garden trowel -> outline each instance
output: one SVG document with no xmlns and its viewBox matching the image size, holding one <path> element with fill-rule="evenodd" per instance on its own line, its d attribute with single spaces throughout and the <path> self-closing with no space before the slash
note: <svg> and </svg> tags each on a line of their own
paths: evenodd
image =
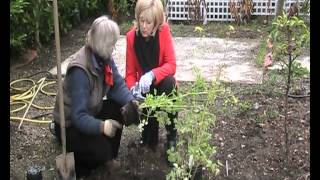
<svg viewBox="0 0 320 180">
<path fill-rule="evenodd" d="M 65 122 L 64 108 L 63 95 L 62 83 L 61 72 L 61 56 L 60 47 L 59 28 L 58 13 L 58 9 L 57 0 L 53 0 L 54 21 L 55 35 L 56 50 L 57 60 L 57 67 L 58 83 L 59 105 L 60 123 L 61 131 L 62 149 L 63 153 L 57 156 L 56 158 L 57 178 L 60 180 L 76 180 L 76 178 L 74 156 L 73 152 L 66 153 L 66 143 Z"/>
</svg>

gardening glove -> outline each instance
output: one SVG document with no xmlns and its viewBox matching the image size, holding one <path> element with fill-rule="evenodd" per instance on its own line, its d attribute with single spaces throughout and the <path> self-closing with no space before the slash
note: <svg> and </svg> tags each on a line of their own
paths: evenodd
<svg viewBox="0 0 320 180">
<path fill-rule="evenodd" d="M 142 93 L 144 94 L 149 92 L 150 91 L 150 87 L 152 83 L 152 82 L 155 78 L 155 76 L 152 71 L 150 71 L 146 73 L 140 78 L 139 85 L 139 87 Z"/>
<path fill-rule="evenodd" d="M 134 124 L 138 124 L 139 122 L 139 117 L 142 113 L 140 109 L 139 108 L 139 102 L 136 100 L 132 100 L 126 104 L 121 108 L 121 112 L 123 119 L 125 125 L 128 126 L 134 123 Z"/>
<path fill-rule="evenodd" d="M 122 125 L 118 122 L 112 119 L 106 119 L 104 122 L 104 124 L 103 133 L 107 136 L 111 138 L 114 137 L 117 130 L 118 129 L 122 129 Z"/>
<path fill-rule="evenodd" d="M 135 99 L 139 101 L 142 101 L 146 98 L 142 96 L 140 87 L 139 86 L 138 82 L 135 83 L 137 84 L 130 89 L 130 90 L 132 94 L 135 98 Z"/>
</svg>

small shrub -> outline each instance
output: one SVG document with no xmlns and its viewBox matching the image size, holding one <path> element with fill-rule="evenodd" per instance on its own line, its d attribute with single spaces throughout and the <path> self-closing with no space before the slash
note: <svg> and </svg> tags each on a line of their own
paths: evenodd
<svg viewBox="0 0 320 180">
<path fill-rule="evenodd" d="M 177 145 L 176 150 L 171 149 L 167 152 L 169 155 L 169 161 L 173 163 L 174 166 L 167 175 L 167 179 L 192 179 L 196 173 L 195 169 L 205 170 L 214 175 L 219 174 L 219 161 L 213 159 L 213 157 L 217 151 L 216 147 L 212 145 L 212 138 L 213 136 L 211 130 L 215 123 L 216 119 L 213 109 L 217 109 L 234 106 L 238 103 L 238 99 L 217 80 L 208 83 L 201 75 L 198 69 L 194 68 L 196 76 L 196 80 L 185 93 L 179 92 L 176 96 L 174 92 L 171 96 L 159 96 L 147 95 L 146 99 L 140 106 L 140 108 L 150 108 L 146 115 L 147 116 L 151 116 L 151 112 L 157 109 L 159 110 L 154 115 L 162 126 L 170 123 L 165 112 L 179 112 L 179 117 L 183 116 L 183 119 L 175 120 L 176 127 L 178 134 Z M 141 132 L 146 121 L 142 120 L 138 126 Z M 217 101 L 222 101 L 218 107 L 217 105 Z"/>
</svg>

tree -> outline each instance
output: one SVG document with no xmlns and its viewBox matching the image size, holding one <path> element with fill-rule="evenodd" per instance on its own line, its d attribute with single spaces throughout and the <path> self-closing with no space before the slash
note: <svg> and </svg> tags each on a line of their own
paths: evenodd
<svg viewBox="0 0 320 180">
<path fill-rule="evenodd" d="M 293 77 L 305 74 L 302 70 L 300 66 L 295 62 L 298 56 L 302 54 L 302 48 L 309 43 L 310 39 L 310 34 L 309 30 L 304 21 L 295 16 L 290 17 L 284 13 L 282 15 L 277 17 L 275 21 L 272 23 L 272 27 L 271 36 L 274 42 L 275 59 L 285 65 L 285 71 L 284 75 L 288 77 L 286 78 L 285 101 L 284 108 L 285 112 L 284 126 L 285 138 L 285 147 L 286 157 L 288 157 L 289 148 L 288 145 L 288 134 L 287 130 L 288 112 L 288 98 L 291 85 Z"/>
<path fill-rule="evenodd" d="M 285 0 L 277 0 L 276 7 L 276 14 L 275 18 L 276 18 L 280 15 L 282 15 L 284 3 Z"/>
</svg>

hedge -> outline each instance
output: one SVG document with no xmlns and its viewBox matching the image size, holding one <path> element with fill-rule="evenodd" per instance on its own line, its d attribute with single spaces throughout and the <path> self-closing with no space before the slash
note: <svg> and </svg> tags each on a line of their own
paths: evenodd
<svg viewBox="0 0 320 180">
<path fill-rule="evenodd" d="M 10 0 L 10 51 L 12 56 L 19 55 L 21 51 L 27 48 L 41 47 L 41 44 L 47 43 L 54 38 L 53 11 L 53 0 Z M 106 5 L 107 1 L 99 0 L 58 0 L 60 30 L 62 35 L 66 33 L 75 25 L 79 24 L 83 20 L 91 16 L 94 16 L 100 13 L 106 13 Z"/>
</svg>

